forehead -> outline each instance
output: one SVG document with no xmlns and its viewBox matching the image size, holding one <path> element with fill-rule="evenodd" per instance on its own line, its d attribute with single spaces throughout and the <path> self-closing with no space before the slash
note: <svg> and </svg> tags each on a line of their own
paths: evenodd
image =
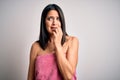
<svg viewBox="0 0 120 80">
<path fill-rule="evenodd" d="M 48 16 L 59 16 L 58 12 L 55 10 L 50 10 L 47 15 Z"/>
</svg>

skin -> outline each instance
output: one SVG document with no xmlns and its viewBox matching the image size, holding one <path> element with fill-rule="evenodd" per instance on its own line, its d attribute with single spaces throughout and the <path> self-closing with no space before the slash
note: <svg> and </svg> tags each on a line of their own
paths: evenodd
<svg viewBox="0 0 120 80">
<path fill-rule="evenodd" d="M 30 60 L 28 74 L 28 80 L 34 80 L 34 73 L 35 65 L 34 67 L 35 60 L 38 55 L 44 55 L 50 53 L 48 54 L 54 53 L 56 56 L 58 67 L 64 79 L 65 80 L 72 80 L 73 75 L 74 75 L 77 64 L 78 58 L 78 51 L 79 43 L 77 38 L 72 36 L 66 36 L 66 40 L 64 44 L 63 45 L 62 47 L 61 42 L 62 36 L 63 34 L 61 28 L 61 24 L 59 18 L 59 16 L 56 10 L 52 10 L 48 12 L 47 16 L 45 21 L 47 30 L 49 32 L 50 36 L 50 40 L 48 41 L 48 45 L 46 49 L 44 50 L 41 48 L 37 42 L 33 43 L 31 48 L 30 55 Z"/>
</svg>

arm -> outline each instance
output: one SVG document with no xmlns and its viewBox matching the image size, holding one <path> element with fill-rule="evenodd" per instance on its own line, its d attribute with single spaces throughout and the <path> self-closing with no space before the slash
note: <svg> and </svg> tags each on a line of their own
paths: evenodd
<svg viewBox="0 0 120 80">
<path fill-rule="evenodd" d="M 60 71 L 62 74 L 65 80 L 71 80 L 75 72 L 76 66 L 77 66 L 78 56 L 78 48 L 79 44 L 78 46 L 79 43 L 77 38 L 73 37 L 71 41 L 70 42 L 69 48 L 68 49 L 66 55 L 64 53 L 62 48 L 64 48 L 59 44 L 57 44 L 56 47 L 56 53 L 58 64 L 58 68 L 59 66 Z"/>
<path fill-rule="evenodd" d="M 34 67 L 35 63 L 35 59 L 37 54 L 36 53 L 36 44 L 34 43 L 31 48 L 30 54 L 30 58 L 29 62 L 30 60 L 29 64 L 28 75 L 27 80 L 34 80 L 35 79 L 34 75 L 35 71 L 34 68 L 35 70 L 35 65 Z"/>
</svg>

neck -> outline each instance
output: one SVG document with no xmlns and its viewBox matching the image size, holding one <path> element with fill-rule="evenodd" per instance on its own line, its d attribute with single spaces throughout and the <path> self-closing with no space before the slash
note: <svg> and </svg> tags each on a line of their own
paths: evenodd
<svg viewBox="0 0 120 80">
<path fill-rule="evenodd" d="M 51 35 L 49 40 L 48 43 L 47 47 L 50 52 L 54 51 L 55 49 L 55 48 L 53 40 L 53 35 Z"/>
<path fill-rule="evenodd" d="M 49 43 L 53 42 L 53 34 L 48 35 L 50 36 L 48 41 Z"/>
</svg>

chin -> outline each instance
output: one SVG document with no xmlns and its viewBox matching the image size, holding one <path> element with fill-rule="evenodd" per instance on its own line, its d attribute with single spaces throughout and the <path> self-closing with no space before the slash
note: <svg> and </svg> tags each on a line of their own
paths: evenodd
<svg viewBox="0 0 120 80">
<path fill-rule="evenodd" d="M 50 34 L 54 33 L 52 31 L 48 31 L 49 35 Z"/>
</svg>

